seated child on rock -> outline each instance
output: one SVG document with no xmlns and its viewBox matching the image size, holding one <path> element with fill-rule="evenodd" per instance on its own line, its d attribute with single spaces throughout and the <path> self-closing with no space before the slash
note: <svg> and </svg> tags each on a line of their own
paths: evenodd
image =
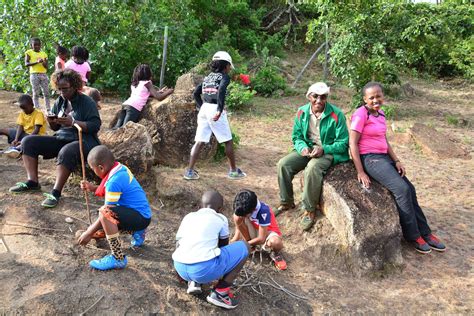
<svg viewBox="0 0 474 316">
<path fill-rule="evenodd" d="M 131 96 L 123 103 L 122 108 L 114 128 L 115 129 L 122 127 L 129 121 L 137 123 L 140 119 L 141 113 L 147 102 L 150 96 L 155 98 L 160 101 L 164 100 L 168 96 L 173 93 L 174 90 L 170 88 L 163 88 L 159 90 L 153 85 L 151 67 L 147 64 L 140 64 L 135 67 L 132 77 L 131 84 Z"/>
<path fill-rule="evenodd" d="M 248 258 L 249 246 L 245 241 L 239 241 L 229 245 L 229 231 L 228 220 L 221 212 L 223 208 L 223 196 L 216 191 L 206 191 L 202 197 L 202 208 L 198 211 L 187 214 L 183 219 L 176 235 L 177 243 L 177 248 L 172 256 L 175 268 L 180 277 L 189 282 L 187 293 L 192 294 L 201 294 L 201 284 L 209 283 L 217 279 L 219 281 L 207 298 L 207 302 L 230 310 L 238 306 L 230 291 L 230 287 Z"/>
<path fill-rule="evenodd" d="M 144 243 L 145 235 L 145 230 L 150 223 L 151 217 L 151 210 L 145 192 L 127 167 L 116 161 L 112 152 L 104 145 L 100 145 L 93 148 L 90 152 L 87 159 L 89 165 L 97 176 L 102 179 L 100 186 L 96 186 L 86 181 L 81 181 L 81 188 L 88 191 L 93 192 L 98 196 L 105 197 L 105 205 L 99 209 L 99 217 L 78 239 L 79 244 L 86 245 L 100 228 L 104 230 L 112 253 L 100 259 L 90 261 L 89 265 L 93 268 L 100 270 L 107 270 L 112 269 L 125 268 L 127 264 L 127 257 L 123 254 L 121 244 L 119 237 L 119 232 L 130 232 L 132 235 L 132 246 L 139 247 Z"/>
<path fill-rule="evenodd" d="M 26 94 L 22 94 L 18 100 L 19 106 L 22 111 L 19 114 L 16 121 L 17 127 L 15 128 L 4 128 L 0 129 L 0 135 L 5 135 L 8 139 L 8 143 L 12 146 L 4 152 L 8 157 L 17 158 L 21 153 L 21 142 L 23 138 L 29 135 L 44 135 L 46 132 L 46 123 L 44 115 L 42 111 L 34 107 L 32 98 Z"/>
<path fill-rule="evenodd" d="M 232 242 L 239 240 L 246 240 L 252 248 L 262 244 L 262 250 L 270 252 L 270 256 L 274 263 L 276 268 L 280 270 L 286 270 L 287 265 L 280 252 L 283 247 L 282 235 L 272 210 L 269 206 L 259 200 L 254 192 L 249 190 L 244 189 L 235 196 L 234 203 L 234 214 L 233 218 L 236 230 Z"/>
</svg>

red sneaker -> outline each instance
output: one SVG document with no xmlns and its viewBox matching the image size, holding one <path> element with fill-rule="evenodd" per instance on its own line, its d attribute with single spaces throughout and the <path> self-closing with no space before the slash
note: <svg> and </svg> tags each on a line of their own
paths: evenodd
<svg viewBox="0 0 474 316">
<path fill-rule="evenodd" d="M 431 248 L 435 250 L 440 252 L 444 252 L 446 249 L 446 247 L 435 235 L 431 234 L 430 235 L 424 236 L 423 237 L 423 238 Z"/>
<path fill-rule="evenodd" d="M 287 268 L 287 264 L 286 262 L 281 255 L 282 254 L 278 254 L 272 251 L 270 254 L 270 258 L 271 258 L 275 266 L 278 270 L 286 270 Z"/>
<path fill-rule="evenodd" d="M 414 245 L 416 250 L 421 253 L 426 254 L 431 252 L 431 248 L 430 247 L 422 237 L 420 236 L 414 241 Z"/>
</svg>

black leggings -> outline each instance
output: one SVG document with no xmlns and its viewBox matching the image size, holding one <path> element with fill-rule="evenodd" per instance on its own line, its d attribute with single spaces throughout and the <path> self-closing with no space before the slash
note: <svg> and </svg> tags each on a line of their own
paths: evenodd
<svg viewBox="0 0 474 316">
<path fill-rule="evenodd" d="M 22 142 L 23 155 L 29 156 L 37 159 L 40 154 L 45 159 L 51 159 L 57 157 L 57 164 L 65 167 L 72 173 L 81 162 L 79 145 L 78 141 L 69 142 L 61 140 L 54 136 L 43 136 L 31 135 L 24 138 Z M 88 150 L 84 148 L 85 159 L 88 154 Z"/>
<path fill-rule="evenodd" d="M 116 124 L 114 128 L 119 128 L 126 124 L 129 120 L 130 121 L 137 123 L 139 121 L 141 113 L 140 111 L 129 105 L 123 105 L 118 119 Z"/>
</svg>

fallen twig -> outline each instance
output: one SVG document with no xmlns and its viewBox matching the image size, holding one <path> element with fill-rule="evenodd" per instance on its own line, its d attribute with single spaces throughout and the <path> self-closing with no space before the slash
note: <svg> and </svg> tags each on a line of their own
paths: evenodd
<svg viewBox="0 0 474 316">
<path fill-rule="evenodd" d="M 45 230 L 62 232 L 66 232 L 66 230 L 62 229 L 50 228 L 42 227 L 31 225 L 26 224 L 22 223 L 14 222 L 5 222 L 4 225 L 15 226 L 26 227 L 24 228 L 38 229 Z"/>
<path fill-rule="evenodd" d="M 0 244 L 3 245 L 3 246 L 6 251 L 6 252 L 10 252 L 10 251 L 4 239 L 2 238 L 4 237 L 0 237 Z"/>
<path fill-rule="evenodd" d="M 89 311 L 104 298 L 104 295 L 102 295 L 97 301 L 92 304 L 89 308 L 84 311 L 85 312 L 80 313 L 80 316 L 83 316 Z"/>
<path fill-rule="evenodd" d="M 295 297 L 300 299 L 307 300 L 308 298 L 298 295 L 288 290 L 284 287 L 278 283 L 269 275 L 269 277 L 275 284 L 279 289 L 288 294 Z"/>
</svg>

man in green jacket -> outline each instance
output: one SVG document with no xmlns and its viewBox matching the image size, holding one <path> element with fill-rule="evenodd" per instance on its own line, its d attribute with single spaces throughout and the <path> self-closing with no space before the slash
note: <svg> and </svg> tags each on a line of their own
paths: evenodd
<svg viewBox="0 0 474 316">
<path fill-rule="evenodd" d="M 344 114 L 341 110 L 327 101 L 330 89 L 324 82 L 319 82 L 310 86 L 306 95 L 310 102 L 299 108 L 294 120 L 292 138 L 294 150 L 278 162 L 278 180 L 280 192 L 280 205 L 274 215 L 295 207 L 293 193 L 292 180 L 297 173 L 304 169 L 304 184 L 302 200 L 302 209 L 306 212 L 301 222 L 301 226 L 304 231 L 308 231 L 315 223 L 315 213 L 319 206 L 323 177 L 327 170 L 333 165 L 349 160 L 348 149 L 348 143 L 349 137 Z"/>
</svg>

